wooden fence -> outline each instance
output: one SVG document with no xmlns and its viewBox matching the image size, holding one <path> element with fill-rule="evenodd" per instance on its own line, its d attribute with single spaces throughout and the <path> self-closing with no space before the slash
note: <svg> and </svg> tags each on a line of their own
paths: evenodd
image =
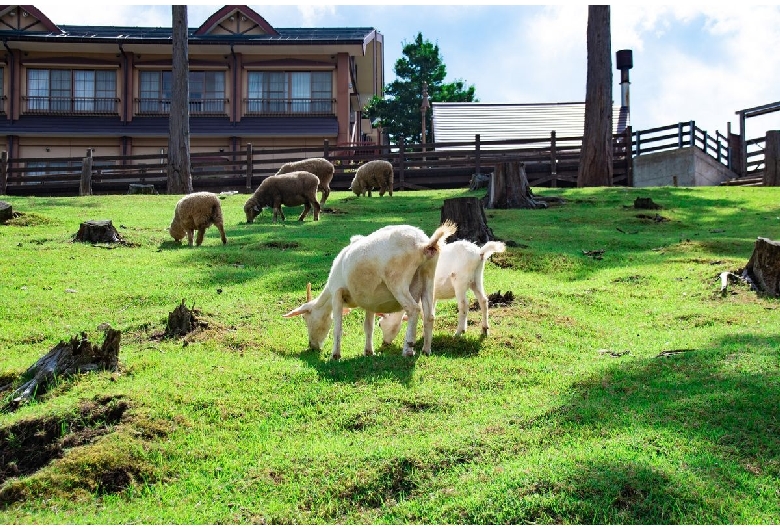
<svg viewBox="0 0 780 530">
<path fill-rule="evenodd" d="M 697 147 L 720 163 L 736 172 L 742 178 L 753 179 L 763 176 L 765 136 L 745 141 L 745 156 L 744 167 L 741 162 L 737 137 L 730 142 L 729 138 L 716 130 L 714 136 L 696 126 L 695 121 L 691 121 L 649 129 L 635 131 L 632 144 L 632 152 L 634 157 L 649 153 L 692 146 Z"/>
<path fill-rule="evenodd" d="M 367 145 L 331 146 L 326 140 L 321 150 L 310 147 L 255 148 L 249 143 L 244 150 L 232 152 L 202 152 L 190 154 L 194 190 L 199 191 L 251 191 L 266 177 L 273 174 L 286 162 L 312 157 L 325 157 L 337 167 L 331 186 L 334 190 L 348 190 L 356 168 L 369 160 L 382 159 L 390 161 L 395 167 L 395 189 L 434 189 L 467 187 L 475 174 L 492 172 L 497 163 L 508 161 L 524 161 L 530 186 L 561 187 L 576 186 L 582 137 L 558 138 L 554 131 L 546 138 L 481 142 L 479 135 L 470 143 L 439 143 L 389 146 Z M 17 195 L 78 195 L 83 178 L 88 180 L 93 194 L 126 193 L 131 184 L 152 184 L 157 192 L 165 192 L 167 179 L 167 154 L 159 154 L 113 157 L 93 156 L 90 149 L 83 158 L 26 158 L 8 159 L 5 152 L 0 167 L 0 194 Z M 631 128 L 625 134 L 614 138 L 614 185 L 632 186 L 630 148 Z"/>
</svg>

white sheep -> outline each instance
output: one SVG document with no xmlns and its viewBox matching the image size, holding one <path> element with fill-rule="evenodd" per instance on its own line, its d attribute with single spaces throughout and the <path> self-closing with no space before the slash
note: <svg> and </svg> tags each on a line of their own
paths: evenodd
<svg viewBox="0 0 780 530">
<path fill-rule="evenodd" d="M 222 244 L 227 244 L 223 223 L 223 217 L 220 198 L 215 194 L 208 192 L 195 192 L 181 198 L 176 205 L 173 219 L 168 229 L 170 235 L 178 242 L 187 236 L 189 246 L 193 245 L 194 230 L 198 231 L 195 245 L 200 246 L 203 240 L 205 231 L 208 227 L 214 224 L 220 232 Z"/>
<path fill-rule="evenodd" d="M 296 171 L 291 173 L 266 177 L 246 202 L 244 207 L 247 223 L 252 223 L 257 214 L 265 207 L 273 207 L 273 222 L 277 222 L 277 213 L 284 222 L 285 218 L 281 206 L 295 206 L 304 205 L 304 209 L 298 220 L 302 221 L 313 206 L 314 212 L 314 221 L 319 220 L 320 204 L 317 200 L 316 195 L 319 179 L 316 175 L 305 171 Z"/>
<path fill-rule="evenodd" d="M 490 241 L 481 247 L 469 241 L 461 240 L 443 246 L 436 269 L 434 299 L 439 300 L 456 298 L 458 306 L 458 325 L 455 333 L 456 337 L 466 332 L 467 324 L 468 299 L 467 294 L 470 288 L 476 295 L 482 314 L 482 334 L 487 336 L 489 327 L 488 316 L 488 300 L 484 291 L 483 278 L 485 263 L 493 253 L 504 252 L 506 248 L 504 242 Z M 383 344 L 390 344 L 400 331 L 403 312 L 381 315 L 379 322 L 383 337 Z"/>
<path fill-rule="evenodd" d="M 392 197 L 394 174 L 393 167 L 391 163 L 384 160 L 373 160 L 365 163 L 358 168 L 349 188 L 359 197 L 367 192 L 370 198 L 372 189 L 379 188 L 379 192 L 380 198 L 387 191 Z"/>
<path fill-rule="evenodd" d="M 329 185 L 333 178 L 334 174 L 334 167 L 332 163 L 323 158 L 309 158 L 298 161 L 289 162 L 282 165 L 275 175 L 279 175 L 296 171 L 307 171 L 317 176 L 320 180 L 318 189 L 321 191 L 320 206 L 324 205 L 329 195 L 330 191 Z"/>
<path fill-rule="evenodd" d="M 311 301 L 310 285 L 307 289 L 307 302 L 286 314 L 285 318 L 302 314 L 307 326 L 311 349 L 321 349 L 333 321 L 333 339 L 332 360 L 341 359 L 342 320 L 344 311 L 359 306 L 366 311 L 364 325 L 366 355 L 374 355 L 373 334 L 375 313 L 382 312 L 407 311 L 409 321 L 403 349 L 403 356 L 415 355 L 414 347 L 417 320 L 422 306 L 424 333 L 423 353 L 430 353 L 434 316 L 433 294 L 435 270 L 439 255 L 440 243 L 456 231 L 456 226 L 447 220 L 429 238 L 421 229 L 407 225 L 393 225 L 384 227 L 364 237 L 354 238 L 334 259 L 327 282 L 319 296 Z"/>
</svg>

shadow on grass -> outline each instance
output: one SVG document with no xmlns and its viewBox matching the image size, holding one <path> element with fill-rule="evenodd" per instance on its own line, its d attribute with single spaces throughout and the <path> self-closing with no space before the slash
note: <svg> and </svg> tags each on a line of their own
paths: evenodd
<svg viewBox="0 0 780 530">
<path fill-rule="evenodd" d="M 712 347 L 615 365 L 574 386 L 575 397 L 563 406 L 534 420 L 541 426 L 553 419 L 554 429 L 575 437 L 583 447 L 590 447 L 575 465 L 566 464 L 568 476 L 557 486 L 561 491 L 552 494 L 555 514 L 564 521 L 594 524 L 748 524 L 776 522 L 780 516 L 774 485 L 780 477 L 780 395 L 778 355 L 779 335 L 725 335 Z M 537 523 L 550 519 L 543 511 Z M 512 499 L 504 498 L 499 503 L 510 503 Z"/>
<path fill-rule="evenodd" d="M 299 357 L 311 367 L 315 369 L 322 379 L 333 382 L 346 382 L 353 383 L 358 381 L 391 380 L 407 386 L 411 381 L 418 356 L 405 357 L 400 354 L 400 349 L 394 353 L 392 349 L 386 350 L 377 350 L 374 356 L 342 354 L 341 360 L 335 361 L 330 359 L 330 352 L 318 351 L 309 349 L 302 352 Z"/>
</svg>

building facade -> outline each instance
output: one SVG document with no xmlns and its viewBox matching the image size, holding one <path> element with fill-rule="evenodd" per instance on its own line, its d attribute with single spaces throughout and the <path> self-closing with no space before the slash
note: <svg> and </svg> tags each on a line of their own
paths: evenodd
<svg viewBox="0 0 780 530">
<path fill-rule="evenodd" d="M 360 110 L 373 95 L 383 96 L 383 35 L 373 28 L 275 28 L 248 6 L 225 6 L 198 27 L 188 29 L 190 144 L 193 158 L 200 152 L 237 151 L 252 143 L 253 147 L 317 146 L 378 142 L 377 134 Z M 120 156 L 164 153 L 168 146 L 172 67 L 172 28 L 59 26 L 33 6 L 0 6 L 0 37 L 2 41 L 0 131 L 9 159 L 81 157 L 91 147 L 96 156 Z"/>
</svg>

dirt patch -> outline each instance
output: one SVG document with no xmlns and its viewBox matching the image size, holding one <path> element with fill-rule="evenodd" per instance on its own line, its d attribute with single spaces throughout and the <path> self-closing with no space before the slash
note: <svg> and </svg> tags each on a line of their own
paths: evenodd
<svg viewBox="0 0 780 530">
<path fill-rule="evenodd" d="M 653 221 L 657 223 L 663 222 L 667 222 L 670 220 L 669 219 L 658 214 L 653 215 L 643 214 L 637 214 L 636 218 L 645 220 L 649 220 Z"/>
<path fill-rule="evenodd" d="M 321 209 L 321 213 L 326 213 L 332 215 L 346 215 L 347 212 L 333 208 L 327 207 Z"/>
<path fill-rule="evenodd" d="M 272 241 L 259 245 L 263 248 L 266 248 L 280 250 L 294 249 L 299 247 L 300 243 L 293 241 Z"/>
<path fill-rule="evenodd" d="M 0 487 L 10 478 L 31 474 L 47 465 L 53 460 L 62 456 L 65 449 L 87 444 L 96 438 L 111 432 L 121 420 L 130 405 L 120 396 L 98 398 L 94 401 L 83 403 L 75 414 L 65 417 L 54 416 L 23 420 L 13 425 L 0 430 Z"/>
</svg>

